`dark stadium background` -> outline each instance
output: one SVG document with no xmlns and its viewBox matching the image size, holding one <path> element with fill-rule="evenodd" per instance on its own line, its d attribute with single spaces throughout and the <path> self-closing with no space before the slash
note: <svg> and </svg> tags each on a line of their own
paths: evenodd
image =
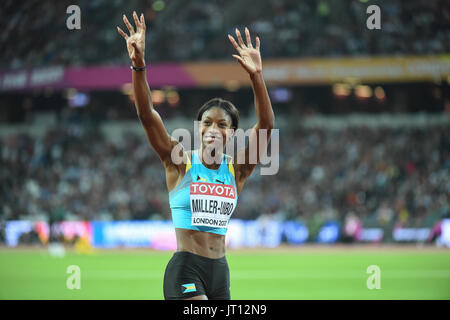
<svg viewBox="0 0 450 320">
<path fill-rule="evenodd" d="M 115 220 L 130 228 L 129 222 L 167 221 L 171 219 L 163 169 L 156 154 L 150 147 L 136 115 L 130 84 L 131 74 L 125 43 L 116 30 L 116 26 L 124 27 L 121 17 L 125 12 L 130 20 L 133 10 L 145 14 L 147 25 L 146 62 L 155 107 L 171 132 L 177 128 L 192 129 L 196 110 L 213 96 L 231 100 L 240 110 L 243 129 L 249 129 L 255 119 L 251 84 L 232 57 L 233 49 L 226 36 L 248 26 L 253 37 L 260 36 L 264 72 L 276 118 L 275 127 L 280 129 L 280 168 L 275 176 L 261 176 L 256 172 L 246 183 L 234 218 L 243 223 L 251 223 L 259 241 L 244 239 L 229 241 L 232 248 L 265 247 L 303 247 L 323 242 L 330 244 L 365 244 L 385 247 L 396 245 L 431 248 L 450 246 L 447 220 L 450 216 L 450 6 L 446 0 L 376 1 L 291 0 L 249 1 L 149 1 L 17 1 L 2 1 L 0 17 L 0 245 L 8 252 L 15 247 L 46 249 L 50 243 L 62 243 L 69 252 L 76 243 L 90 247 L 117 246 L 94 241 L 92 221 L 104 227 Z M 81 8 L 81 30 L 68 30 L 66 8 L 74 3 Z M 381 8 L 381 30 L 368 30 L 366 7 L 374 4 Z M 276 70 L 323 71 L 314 77 L 276 76 Z M 183 69 L 193 79 L 185 82 L 169 74 L 170 67 Z M 174 247 L 144 241 L 137 247 L 170 249 Z M 90 85 L 70 85 L 72 73 L 84 78 Z M 443 262 L 447 292 L 440 296 L 448 300 L 448 263 Z M 117 70 L 118 79 L 106 79 L 114 74 L 104 70 Z M 324 228 L 331 228 L 333 236 L 323 235 Z M 306 236 L 296 235 L 296 230 L 307 231 Z M 380 68 L 365 72 L 373 64 Z M 167 81 L 157 78 L 167 74 Z M 0 297 L 9 298 L 3 291 Z"/>
</svg>

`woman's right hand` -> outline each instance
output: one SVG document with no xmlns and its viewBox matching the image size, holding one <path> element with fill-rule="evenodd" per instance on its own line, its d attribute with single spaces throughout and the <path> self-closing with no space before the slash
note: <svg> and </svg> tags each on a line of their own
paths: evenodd
<svg viewBox="0 0 450 320">
<path fill-rule="evenodd" d="M 129 56 L 135 67 L 145 67 L 145 46 L 146 26 L 144 16 L 142 13 L 139 21 L 137 14 L 134 10 L 133 15 L 137 30 L 135 31 L 133 27 L 129 22 L 126 16 L 127 15 L 123 15 L 123 20 L 129 31 L 131 35 L 128 35 L 121 30 L 121 28 L 117 27 L 118 31 L 126 41 Z"/>
</svg>

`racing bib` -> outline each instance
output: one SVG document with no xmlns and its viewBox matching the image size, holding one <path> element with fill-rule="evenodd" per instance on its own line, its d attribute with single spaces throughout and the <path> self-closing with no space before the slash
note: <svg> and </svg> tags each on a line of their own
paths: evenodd
<svg viewBox="0 0 450 320">
<path fill-rule="evenodd" d="M 236 205 L 236 191 L 233 185 L 229 185 L 201 182 L 194 182 L 190 184 L 190 202 L 192 217 L 192 225 L 197 226 L 203 226 L 219 228 L 226 228 Z"/>
</svg>

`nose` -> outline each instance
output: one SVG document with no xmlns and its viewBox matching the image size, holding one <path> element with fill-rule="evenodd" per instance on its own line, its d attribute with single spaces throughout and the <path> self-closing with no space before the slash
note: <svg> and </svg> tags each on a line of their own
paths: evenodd
<svg viewBox="0 0 450 320">
<path fill-rule="evenodd" d="M 214 123 L 209 127 L 211 128 L 208 128 L 208 132 L 215 133 L 219 134 L 220 132 L 218 124 Z"/>
</svg>

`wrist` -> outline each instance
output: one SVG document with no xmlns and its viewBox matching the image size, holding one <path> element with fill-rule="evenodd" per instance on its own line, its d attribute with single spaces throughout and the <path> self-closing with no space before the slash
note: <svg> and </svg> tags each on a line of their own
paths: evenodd
<svg viewBox="0 0 450 320">
<path fill-rule="evenodd" d="M 250 73 L 250 78 L 253 79 L 257 77 L 263 76 L 262 75 L 262 70 L 259 70 L 255 72 L 251 74 Z"/>
<path fill-rule="evenodd" d="M 130 69 L 138 72 L 144 72 L 146 70 L 146 66 L 142 67 L 137 67 L 133 66 L 133 63 L 130 67 Z"/>
<path fill-rule="evenodd" d="M 130 61 L 132 62 L 132 66 L 133 66 L 137 68 L 142 68 L 146 67 L 146 63 L 145 63 L 144 59 L 137 59 Z"/>
</svg>

